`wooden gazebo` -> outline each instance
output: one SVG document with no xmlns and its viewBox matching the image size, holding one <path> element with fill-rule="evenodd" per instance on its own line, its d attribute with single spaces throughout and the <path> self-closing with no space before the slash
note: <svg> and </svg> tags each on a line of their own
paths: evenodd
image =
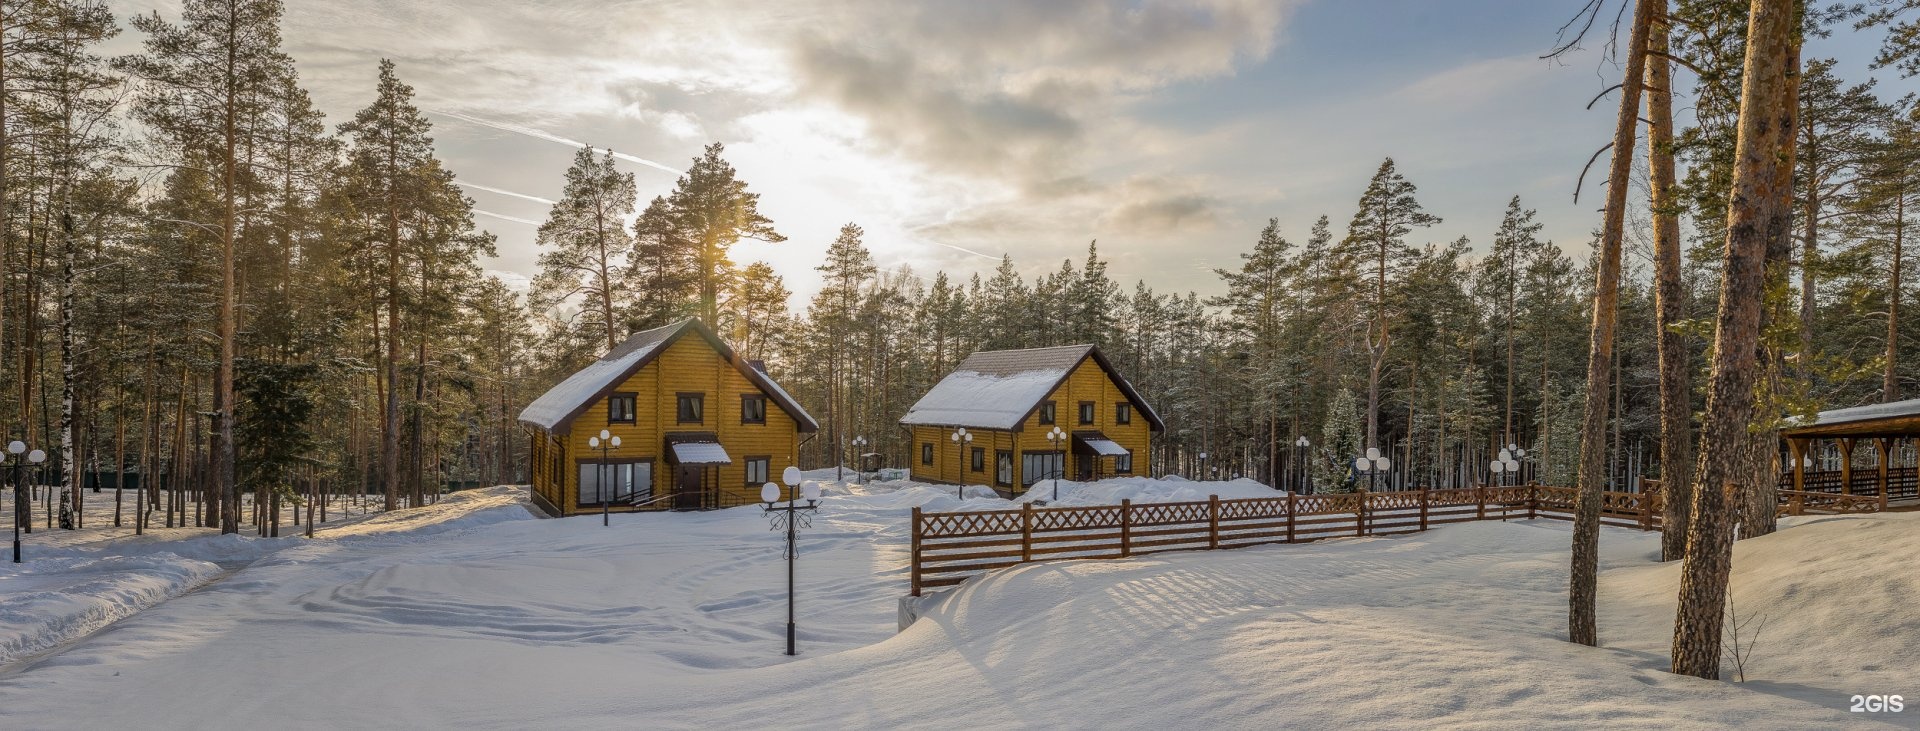
<svg viewBox="0 0 1920 731">
<path fill-rule="evenodd" d="M 1916 438 L 1920 438 L 1920 398 L 1902 401 L 1823 411 L 1810 421 L 1781 430 L 1789 451 L 1788 470 L 1781 475 L 1781 488 L 1798 491 L 1879 497 L 1879 509 L 1886 510 L 1890 501 L 1920 500 L 1920 478 L 1915 467 Z M 1855 469 L 1856 450 L 1863 442 L 1873 449 L 1875 459 L 1872 468 Z"/>
</svg>

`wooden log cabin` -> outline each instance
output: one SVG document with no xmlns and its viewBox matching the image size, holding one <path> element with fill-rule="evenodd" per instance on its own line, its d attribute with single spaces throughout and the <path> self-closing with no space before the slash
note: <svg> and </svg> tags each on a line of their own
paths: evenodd
<svg viewBox="0 0 1920 731">
<path fill-rule="evenodd" d="M 1076 345 L 973 353 L 910 408 L 900 422 L 912 434 L 911 475 L 917 481 L 951 484 L 984 484 L 1007 496 L 1023 493 L 1040 480 L 1055 478 L 1086 480 L 1118 475 L 1145 474 L 1152 434 L 1165 431 L 1161 418 L 1095 345 Z M 957 443 L 951 437 L 962 426 L 972 435 L 972 441 Z M 1049 441 L 1056 427 L 1067 436 L 1064 440 Z"/>
<path fill-rule="evenodd" d="M 705 325 L 693 319 L 634 334 L 593 363 L 565 379 L 530 404 L 518 417 L 531 433 L 532 502 L 548 514 L 562 516 L 613 511 L 716 508 L 757 503 L 761 486 L 795 463 L 801 443 L 819 430 L 817 422 L 768 375 L 761 363 L 741 359 Z M 620 447 L 604 451 L 589 444 L 603 430 L 621 438 Z"/>
</svg>

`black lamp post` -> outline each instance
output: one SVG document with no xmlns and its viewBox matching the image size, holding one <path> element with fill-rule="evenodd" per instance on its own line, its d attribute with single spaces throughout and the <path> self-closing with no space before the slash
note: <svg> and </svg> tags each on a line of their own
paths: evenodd
<svg viewBox="0 0 1920 731">
<path fill-rule="evenodd" d="M 1307 486 L 1305 492 L 1310 494 L 1310 471 L 1307 462 L 1307 456 L 1310 443 L 1306 436 L 1300 435 L 1294 444 L 1297 453 L 1296 468 L 1295 491 L 1299 492 L 1302 486 Z"/>
<path fill-rule="evenodd" d="M 806 505 L 798 505 L 797 500 L 787 500 L 785 505 L 780 505 L 781 488 L 773 482 L 763 484 L 761 495 L 764 505 L 763 512 L 771 518 L 770 530 L 785 530 L 788 589 L 788 613 L 786 633 L 787 644 L 785 654 L 789 656 L 797 655 L 795 609 L 795 561 L 797 557 L 797 529 L 803 521 L 810 528 L 811 515 L 817 512 L 817 505 L 820 495 L 818 483 L 806 483 L 802 488 Z M 783 471 L 782 480 L 790 487 L 802 482 L 802 474 L 796 466 L 789 466 Z"/>
<path fill-rule="evenodd" d="M 37 466 L 45 461 L 46 455 L 44 451 L 36 449 L 28 453 L 25 442 L 14 440 L 7 447 L 7 452 L 14 456 L 14 464 L 15 504 L 12 549 L 12 562 L 22 563 L 21 526 L 30 519 L 30 500 L 24 497 L 27 485 L 26 474 L 26 464 L 31 463 Z"/>
<path fill-rule="evenodd" d="M 966 449 L 973 439 L 973 435 L 963 427 L 959 427 L 950 436 L 951 441 L 955 442 L 957 455 L 956 464 L 958 472 L 956 482 L 957 498 L 964 500 Z"/>
<path fill-rule="evenodd" d="M 867 439 L 862 435 L 858 435 L 853 438 L 852 443 L 854 447 L 856 466 L 856 476 L 859 480 L 860 484 L 864 484 L 865 459 L 864 450 L 869 443 Z"/>
<path fill-rule="evenodd" d="M 1053 474 L 1053 502 L 1058 502 L 1058 487 L 1066 462 L 1066 453 L 1064 448 L 1068 435 L 1056 425 L 1046 435 L 1047 439 L 1058 457 Z"/>
<path fill-rule="evenodd" d="M 1377 483 L 1380 472 L 1389 469 L 1391 465 L 1391 459 L 1381 454 L 1379 448 L 1368 448 L 1366 456 L 1355 458 L 1354 464 L 1356 471 L 1368 474 L 1369 483 L 1369 491 L 1377 491 Z"/>
<path fill-rule="evenodd" d="M 613 496 L 609 493 L 607 480 L 609 453 L 612 449 L 617 449 L 621 443 L 621 439 L 603 428 L 598 435 L 589 438 L 589 447 L 602 450 L 602 458 L 597 467 L 597 491 L 603 510 L 603 526 L 610 526 L 610 504 Z"/>
</svg>

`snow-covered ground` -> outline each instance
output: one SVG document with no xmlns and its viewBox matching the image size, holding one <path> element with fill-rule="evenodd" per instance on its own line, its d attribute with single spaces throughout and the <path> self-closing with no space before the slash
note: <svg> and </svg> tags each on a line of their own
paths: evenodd
<svg viewBox="0 0 1920 731">
<path fill-rule="evenodd" d="M 125 492 L 122 526 L 113 526 L 114 496 L 111 490 L 87 494 L 80 530 L 46 528 L 42 503 L 35 502 L 35 531 L 22 535 L 24 564 L 12 564 L 10 546 L 0 557 L 0 668 L 56 647 L 124 617 L 208 583 L 264 555 L 296 543 L 294 538 L 254 539 L 252 525 L 243 526 L 243 534 L 224 536 L 209 528 L 166 528 L 160 512 L 152 513 L 153 524 L 140 535 L 134 533 L 135 492 Z M 364 506 L 341 501 L 329 513 L 330 522 L 319 524 L 327 531 L 377 518 Z M 0 509 L 10 516 L 13 503 L 12 489 L 0 490 Z M 283 518 L 282 536 L 296 535 L 289 509 Z M 252 509 L 250 494 L 243 496 L 243 512 Z"/>
<path fill-rule="evenodd" d="M 384 515 L 306 539 L 280 539 L 244 570 L 138 614 L 44 659 L 0 671 L 0 728 L 230 727 L 347 728 L 873 728 L 966 726 L 1052 728 L 1505 728 L 1680 727 L 1815 728 L 1920 725 L 1920 711 L 1875 717 L 1845 712 L 1850 694 L 1893 693 L 1920 700 L 1920 571 L 1920 514 L 1792 519 L 1780 534 L 1739 544 L 1734 597 L 1743 614 L 1768 617 L 1744 685 L 1680 678 L 1663 672 L 1678 566 L 1654 564 L 1655 536 L 1610 528 L 1603 534 L 1602 649 L 1563 643 L 1567 527 L 1552 521 L 1460 524 L 1422 534 L 1105 561 L 1035 563 L 987 575 L 924 602 L 921 621 L 895 635 L 895 602 L 906 591 L 906 515 L 916 505 L 932 510 L 1006 508 L 1013 503 L 985 495 L 958 500 L 953 487 L 887 483 L 828 487 L 819 517 L 801 534 L 799 659 L 781 656 L 785 603 L 781 541 L 755 507 L 700 513 L 614 516 L 610 529 L 591 518 L 533 520 L 516 488 L 470 491 L 431 507 Z M 1063 487 L 1061 502 L 1239 497 L 1254 484 L 1124 480 Z M 0 575 L 0 601 L 34 590 L 18 575 Z M 156 549 L 130 546 L 127 559 Z"/>
</svg>

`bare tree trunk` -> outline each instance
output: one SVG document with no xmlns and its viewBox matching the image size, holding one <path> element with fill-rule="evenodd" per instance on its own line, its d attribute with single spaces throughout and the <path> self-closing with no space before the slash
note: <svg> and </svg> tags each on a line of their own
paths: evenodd
<svg viewBox="0 0 1920 731">
<path fill-rule="evenodd" d="M 1692 490 L 1691 367 L 1687 338 L 1675 328 L 1685 317 L 1686 289 L 1682 280 L 1682 245 L 1679 223 L 1679 205 L 1673 194 L 1675 180 L 1671 75 L 1667 56 L 1671 31 L 1666 0 L 1654 0 L 1657 11 L 1648 41 L 1647 88 L 1649 123 L 1649 164 L 1653 233 L 1661 435 L 1660 452 L 1663 511 L 1662 560 L 1678 560 L 1684 550 Z"/>
<path fill-rule="evenodd" d="M 1710 679 L 1719 677 L 1725 598 L 1731 568 L 1732 518 L 1729 502 L 1755 413 L 1756 350 L 1759 342 L 1767 271 L 1766 250 L 1787 233 L 1790 222 L 1790 185 L 1779 172 L 1782 151 L 1792 140 L 1796 111 L 1790 103 L 1789 46 L 1796 19 L 1795 0 L 1753 0 L 1750 10 L 1726 244 L 1710 379 L 1672 648 L 1672 672 Z"/>
<path fill-rule="evenodd" d="M 1891 402 L 1899 399 L 1896 365 L 1898 361 L 1898 335 L 1902 278 L 1905 191 L 1903 185 L 1895 201 L 1895 219 L 1887 305 L 1888 311 L 1882 393 L 1882 401 Z"/>
<path fill-rule="evenodd" d="M 1606 425 L 1611 364 L 1615 337 L 1625 210 L 1639 110 L 1647 45 L 1655 3 L 1665 0 L 1638 0 L 1634 14 L 1612 150 L 1605 217 L 1597 268 L 1592 314 L 1584 418 L 1582 424 L 1569 594 L 1569 640 L 1584 645 L 1597 645 L 1597 586 L 1599 521 L 1607 458 Z"/>
</svg>

